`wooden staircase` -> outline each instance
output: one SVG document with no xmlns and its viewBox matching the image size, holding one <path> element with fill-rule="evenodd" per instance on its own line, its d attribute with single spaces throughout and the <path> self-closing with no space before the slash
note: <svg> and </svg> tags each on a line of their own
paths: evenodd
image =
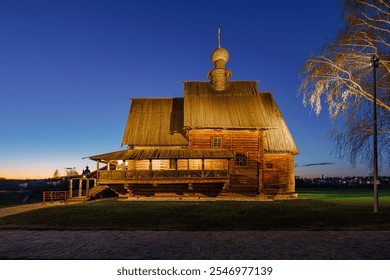
<svg viewBox="0 0 390 280">
<path fill-rule="evenodd" d="M 89 189 L 89 197 L 93 197 L 95 196 L 106 189 L 109 188 L 107 185 L 97 185 L 93 187 L 94 188 Z"/>
</svg>

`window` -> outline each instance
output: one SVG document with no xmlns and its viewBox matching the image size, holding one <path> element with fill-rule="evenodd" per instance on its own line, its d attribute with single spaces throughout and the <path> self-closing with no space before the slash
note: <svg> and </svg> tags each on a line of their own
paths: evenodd
<svg viewBox="0 0 390 280">
<path fill-rule="evenodd" d="M 272 169 L 273 168 L 273 164 L 271 163 L 266 163 L 266 168 L 268 169 Z"/>
<path fill-rule="evenodd" d="M 213 140 L 212 141 L 211 146 L 214 147 L 222 147 L 222 137 L 215 137 L 211 139 Z"/>
<path fill-rule="evenodd" d="M 244 153 L 236 153 L 235 158 L 235 165 L 238 166 L 246 166 L 248 161 L 247 155 Z"/>
</svg>

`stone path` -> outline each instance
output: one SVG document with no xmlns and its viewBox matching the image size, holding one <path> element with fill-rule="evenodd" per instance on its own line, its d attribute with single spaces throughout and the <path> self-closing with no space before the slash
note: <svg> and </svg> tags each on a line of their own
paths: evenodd
<svg viewBox="0 0 390 280">
<path fill-rule="evenodd" d="M 310 259 L 349 259 L 353 260 L 360 259 L 367 260 L 390 259 L 390 231 L 230 231 L 185 231 L 89 231 L 60 231 L 2 230 L 0 234 L 0 259 L 146 259 L 271 259 L 284 260 L 297 259 L 301 260 Z"/>
<path fill-rule="evenodd" d="M 311 259 L 348 259 L 377 260 L 381 259 L 390 260 L 390 231 L 127 231 L 89 230 L 64 231 L 54 230 L 0 230 L 0 259 L 111 259 L 115 260 L 124 259 L 273 259 L 282 260 L 296 259 L 300 260 Z M 4 208 L 0 208 L 0 217 L 16 214 L 27 211 L 57 205 L 36 203 Z"/>
</svg>

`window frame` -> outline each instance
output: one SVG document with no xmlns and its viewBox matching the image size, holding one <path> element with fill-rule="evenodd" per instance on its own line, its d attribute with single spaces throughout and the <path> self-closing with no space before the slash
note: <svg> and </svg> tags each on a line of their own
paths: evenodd
<svg viewBox="0 0 390 280">
<path fill-rule="evenodd" d="M 234 165 L 237 167 L 244 167 L 248 166 L 248 153 L 242 152 L 236 152 L 235 155 L 234 161 Z"/>
<path fill-rule="evenodd" d="M 221 137 L 212 137 L 211 142 L 211 147 L 214 148 L 222 148 L 223 146 L 223 138 Z"/>
</svg>

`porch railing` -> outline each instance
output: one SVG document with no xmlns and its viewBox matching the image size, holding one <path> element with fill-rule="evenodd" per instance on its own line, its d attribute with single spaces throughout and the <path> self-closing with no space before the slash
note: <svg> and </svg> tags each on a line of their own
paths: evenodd
<svg viewBox="0 0 390 280">
<path fill-rule="evenodd" d="M 98 173 L 98 179 L 124 180 L 128 180 L 149 179 L 155 179 L 192 178 L 196 179 L 197 178 L 201 179 L 203 178 L 207 179 L 224 178 L 228 178 L 228 170 L 100 170 Z"/>
<path fill-rule="evenodd" d="M 45 191 L 42 193 L 42 197 L 43 203 L 50 202 L 48 203 L 53 203 L 53 201 L 64 201 L 64 203 L 67 203 L 68 195 L 68 191 Z"/>
</svg>

